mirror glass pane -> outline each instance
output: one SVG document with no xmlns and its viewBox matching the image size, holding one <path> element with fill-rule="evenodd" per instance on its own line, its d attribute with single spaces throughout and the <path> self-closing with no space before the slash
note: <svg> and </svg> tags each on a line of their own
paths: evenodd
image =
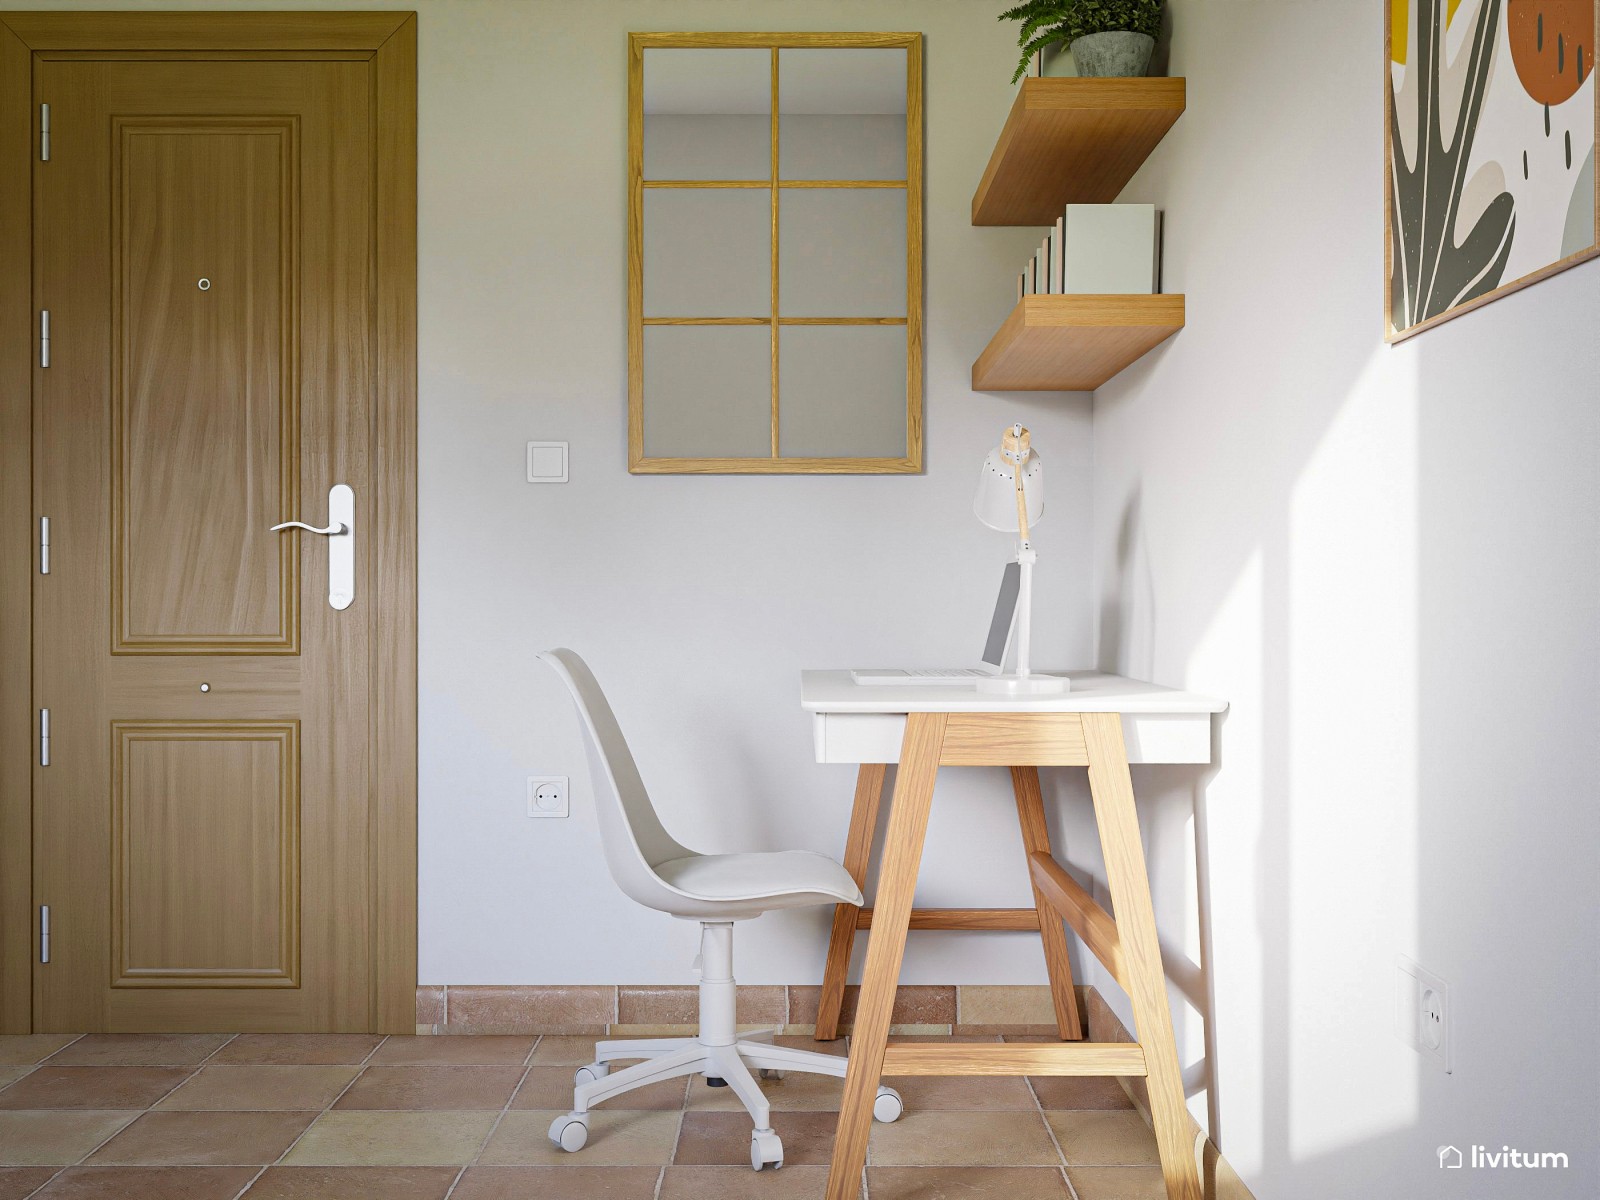
<svg viewBox="0 0 1600 1200">
<path fill-rule="evenodd" d="M 907 332 L 904 326 L 854 326 L 780 326 L 780 447 L 783 457 L 900 457 L 906 454 L 907 416 Z"/>
<path fill-rule="evenodd" d="M 782 190 L 779 217 L 780 245 L 780 317 L 902 317 L 906 315 L 906 194 L 904 189 L 807 188 Z"/>
<path fill-rule="evenodd" d="M 771 309 L 771 191 L 763 189 L 695 189 L 645 189 L 643 199 L 643 312 L 646 317 L 769 317 Z"/>
<path fill-rule="evenodd" d="M 779 51 L 780 100 L 779 133 L 780 178 L 788 180 L 904 180 L 906 176 L 906 128 L 907 58 L 904 49 L 804 49 Z"/>
<path fill-rule="evenodd" d="M 648 179 L 701 180 L 759 180 L 771 178 L 770 114 L 771 106 L 771 56 L 767 50 L 649 49 L 643 52 L 643 178 Z"/>
<path fill-rule="evenodd" d="M 643 331 L 644 451 L 650 457 L 768 457 L 771 447 L 771 347 L 769 326 L 647 326 Z"/>
</svg>

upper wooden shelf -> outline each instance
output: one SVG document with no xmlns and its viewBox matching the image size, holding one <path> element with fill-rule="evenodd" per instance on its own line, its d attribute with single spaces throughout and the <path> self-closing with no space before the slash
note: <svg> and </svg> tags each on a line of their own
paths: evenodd
<svg viewBox="0 0 1600 1200">
<path fill-rule="evenodd" d="M 1073 78 L 1025 78 L 972 201 L 972 224 L 1052 226 L 1066 203 L 1107 203 L 1113 201 L 1185 108 L 1185 78 Z"/>
<path fill-rule="evenodd" d="M 1185 297 L 1180 294 L 1114 294 L 1110 295 L 1027 295 L 1015 308 L 972 367 L 972 389 L 980 391 L 1021 390 L 1092 391 L 1185 325 Z"/>
</svg>

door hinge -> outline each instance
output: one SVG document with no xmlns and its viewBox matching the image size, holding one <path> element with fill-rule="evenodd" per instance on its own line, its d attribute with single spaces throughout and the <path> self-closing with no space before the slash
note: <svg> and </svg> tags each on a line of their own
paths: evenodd
<svg viewBox="0 0 1600 1200">
<path fill-rule="evenodd" d="M 47 369 L 50 365 L 50 310 L 41 310 L 40 317 L 40 366 Z"/>
<path fill-rule="evenodd" d="M 50 105 L 43 102 L 40 106 L 40 153 L 41 161 L 50 161 L 51 154 Z"/>
<path fill-rule="evenodd" d="M 50 571 L 50 518 L 41 516 L 40 521 L 40 553 L 39 558 L 41 575 L 48 575 Z"/>
<path fill-rule="evenodd" d="M 40 740 L 39 749 L 40 765 L 47 768 L 50 764 L 50 709 L 41 707 L 40 712 L 39 730 Z"/>
<path fill-rule="evenodd" d="M 48 905 L 41 905 L 39 911 L 39 948 L 41 964 L 48 964 L 50 960 L 50 909 Z"/>
</svg>

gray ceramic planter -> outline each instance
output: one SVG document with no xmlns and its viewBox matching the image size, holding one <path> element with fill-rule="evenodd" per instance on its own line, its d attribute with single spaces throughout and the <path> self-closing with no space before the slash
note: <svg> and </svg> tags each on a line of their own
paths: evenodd
<svg viewBox="0 0 1600 1200">
<path fill-rule="evenodd" d="M 1149 35 L 1126 31 L 1113 31 L 1087 35 L 1073 40 L 1070 45 L 1079 76 L 1094 77 L 1143 77 L 1148 67 L 1155 43 Z"/>
</svg>

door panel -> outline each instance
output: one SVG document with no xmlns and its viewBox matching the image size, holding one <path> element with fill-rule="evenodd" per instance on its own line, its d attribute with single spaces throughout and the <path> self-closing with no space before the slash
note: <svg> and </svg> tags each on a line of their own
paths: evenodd
<svg viewBox="0 0 1600 1200">
<path fill-rule="evenodd" d="M 373 237 L 371 80 L 362 62 L 37 61 L 36 98 L 52 104 L 52 158 L 35 170 L 35 301 L 52 312 L 52 364 L 35 375 L 35 482 L 38 511 L 52 517 L 52 573 L 35 578 L 35 703 L 52 711 L 51 765 L 34 769 L 35 896 L 51 907 L 52 957 L 34 973 L 37 1030 L 361 1030 L 370 1024 L 370 546 L 356 538 L 356 603 L 341 612 L 329 608 L 325 538 L 268 527 L 295 518 L 322 524 L 329 486 L 345 482 L 355 490 L 357 527 L 371 508 L 370 452 Z"/>
<path fill-rule="evenodd" d="M 153 118 L 118 117 L 112 127 L 112 178 L 113 564 L 118 574 L 115 652 L 296 653 L 298 586 L 293 540 L 269 531 L 281 513 L 298 513 L 294 344 L 298 235 L 294 167 L 299 158 L 295 120 L 289 117 Z"/>
<path fill-rule="evenodd" d="M 297 722 L 194 722 L 120 721 L 113 724 L 111 921 L 114 971 L 111 986 L 297 987 L 299 974 L 298 898 L 300 779 Z"/>
</svg>

